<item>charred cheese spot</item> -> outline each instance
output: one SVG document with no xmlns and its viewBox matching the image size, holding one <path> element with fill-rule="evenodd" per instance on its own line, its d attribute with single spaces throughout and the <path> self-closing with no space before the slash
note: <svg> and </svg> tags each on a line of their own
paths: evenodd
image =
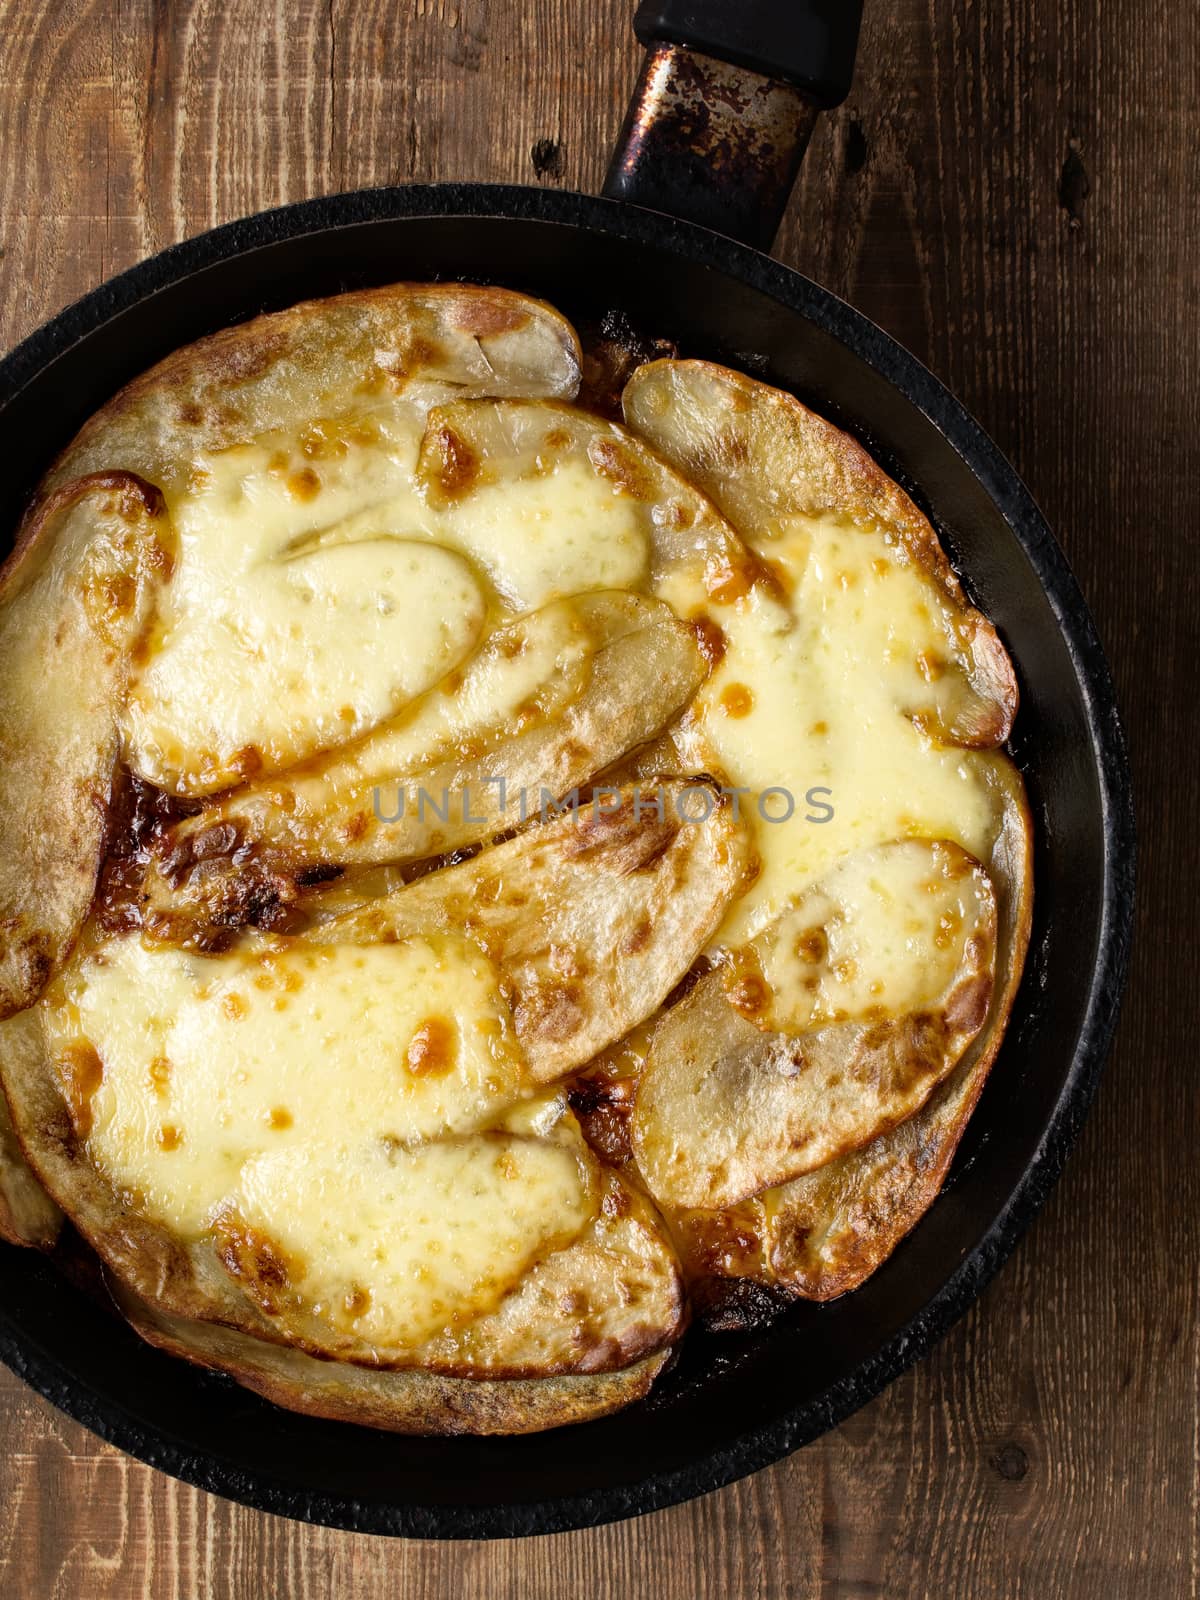
<svg viewBox="0 0 1200 1600">
<path fill-rule="evenodd" d="M 65 1045 L 55 1058 L 56 1075 L 66 1103 L 72 1126 L 79 1137 L 86 1139 L 91 1131 L 93 1123 L 93 1100 L 103 1081 L 103 1066 L 101 1058 L 94 1046 L 87 1040 L 76 1040 Z"/>
<path fill-rule="evenodd" d="M 224 1211 L 215 1218 L 213 1232 L 218 1258 L 230 1275 L 241 1282 L 263 1311 L 270 1315 L 278 1311 L 285 1292 L 304 1277 L 304 1263 L 296 1256 L 286 1256 L 277 1244 L 263 1231 L 249 1226 L 233 1211 Z"/>
<path fill-rule="evenodd" d="M 423 1021 L 413 1035 L 405 1055 L 407 1070 L 415 1076 L 444 1075 L 455 1069 L 457 1058 L 457 1034 L 453 1025 L 446 1017 L 434 1016 Z"/>
<path fill-rule="evenodd" d="M 343 1308 L 348 1318 L 354 1321 L 361 1317 L 370 1308 L 371 1302 L 370 1290 L 361 1285 L 354 1285 L 346 1294 L 343 1301 Z"/>
<path fill-rule="evenodd" d="M 730 683 L 722 690 L 720 700 L 721 709 L 727 717 L 738 718 L 746 717 L 752 709 L 754 702 L 753 692 L 745 685 L 740 683 Z"/>
<path fill-rule="evenodd" d="M 426 447 L 431 449 L 436 466 L 433 470 L 432 481 L 440 498 L 444 501 L 450 501 L 462 495 L 475 485 L 480 476 L 481 468 L 480 460 L 467 442 L 448 425 L 443 424 L 432 431 L 432 441 L 427 441 Z"/>
<path fill-rule="evenodd" d="M 653 501 L 658 483 L 633 452 L 616 438 L 600 437 L 591 444 L 588 451 L 590 461 L 601 477 L 609 481 L 620 494 L 645 502 Z"/>
<path fill-rule="evenodd" d="M 710 617 L 702 615 L 693 619 L 691 624 L 697 638 L 697 643 L 711 671 L 719 666 L 724 656 L 727 646 L 725 634 L 718 624 Z"/>
<path fill-rule="evenodd" d="M 295 500 L 308 501 L 313 499 L 320 493 L 321 481 L 319 476 L 311 467 L 305 467 L 289 475 L 287 482 L 288 491 Z"/>
<path fill-rule="evenodd" d="M 724 555 L 707 563 L 704 575 L 704 587 L 709 599 L 724 607 L 744 598 L 750 593 L 757 575 L 755 564 L 747 557 L 733 562 Z"/>
</svg>

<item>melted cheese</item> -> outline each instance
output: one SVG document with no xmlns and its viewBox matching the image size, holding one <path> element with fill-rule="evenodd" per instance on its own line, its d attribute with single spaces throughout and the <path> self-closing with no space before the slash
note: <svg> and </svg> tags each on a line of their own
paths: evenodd
<svg viewBox="0 0 1200 1600">
<path fill-rule="evenodd" d="M 389 720 L 466 658 L 489 627 L 576 593 L 641 586 L 648 562 L 646 539 L 633 509 L 576 460 L 502 485 L 485 486 L 440 510 L 427 506 L 414 481 L 421 426 L 416 416 L 380 414 L 357 425 L 327 426 L 316 442 L 274 437 L 197 458 L 188 492 L 176 495 L 171 506 L 178 548 L 177 570 L 127 707 L 125 735 L 132 766 L 148 780 L 183 794 L 202 795 L 301 763 Z"/>
<path fill-rule="evenodd" d="M 903 1016 L 941 1005 L 961 970 L 984 961 L 994 919 L 994 900 L 985 873 L 954 847 L 933 841 L 910 840 L 855 853 L 838 864 L 753 944 L 758 972 L 745 972 L 737 962 L 728 969 L 726 987 L 733 1004 L 758 1025 L 770 1031 L 802 1032 L 836 1022 Z"/>
<path fill-rule="evenodd" d="M 255 1157 L 243 1168 L 235 1215 L 287 1263 L 292 1291 L 310 1313 L 383 1351 L 412 1350 L 434 1334 L 490 1310 L 540 1256 L 571 1241 L 595 1212 L 588 1167 L 569 1144 L 504 1135 L 479 1135 L 406 1149 L 374 1143 L 365 1148 L 325 1143 L 300 1162 L 277 1150 Z"/>
<path fill-rule="evenodd" d="M 567 600 L 554 602 L 489 635 L 479 650 L 452 680 L 424 697 L 361 750 L 346 757 L 347 775 L 361 767 L 373 775 L 399 776 L 429 767 L 458 750 L 465 735 L 473 737 L 507 728 L 536 705 L 540 719 L 551 717 L 576 699 L 587 681 L 598 638 L 577 605 Z"/>
<path fill-rule="evenodd" d="M 197 457 L 187 492 L 173 495 L 170 508 L 177 544 L 176 566 L 146 663 L 131 691 L 125 730 L 131 763 L 145 778 L 183 793 L 206 794 L 263 771 L 279 770 L 375 725 L 439 679 L 471 650 L 483 627 L 487 601 L 468 563 L 422 539 L 326 549 L 313 542 L 316 532 L 381 496 L 397 494 L 408 480 L 420 435 L 417 420 L 383 416 L 334 437 L 328 431 L 293 441 L 276 436 Z"/>
<path fill-rule="evenodd" d="M 716 763 L 731 785 L 749 790 L 739 801 L 754 830 L 763 870 L 748 892 L 732 907 L 713 944 L 736 948 L 776 918 L 795 895 L 846 855 L 885 840 L 911 836 L 949 839 L 986 860 L 996 829 L 996 808 L 980 760 L 968 751 L 940 746 L 920 729 L 919 714 L 931 701 L 926 675 L 949 650 L 948 623 L 931 580 L 880 533 L 826 519 L 794 519 L 766 534 L 758 547 L 783 575 L 786 600 L 756 587 L 730 605 L 713 605 L 691 575 L 675 581 L 666 596 L 682 615 L 712 617 L 725 635 L 725 654 L 698 696 L 694 714 L 677 736 L 683 756 L 695 767 Z"/>
<path fill-rule="evenodd" d="M 361 948 L 278 946 L 206 959 L 171 949 L 146 949 L 136 937 L 116 942 L 79 962 L 51 1019 L 59 1055 L 86 1041 L 100 1057 L 100 1079 L 90 1098 L 88 1150 L 118 1188 L 138 1192 L 150 1214 L 185 1236 L 196 1237 L 237 1184 L 247 1162 L 272 1153 L 301 1167 L 329 1136 L 350 1147 L 412 1142 L 479 1127 L 497 1118 L 527 1091 L 523 1063 L 493 965 L 473 946 L 454 936 Z"/>
<path fill-rule="evenodd" d="M 648 547 L 635 504 L 611 491 L 597 494 L 598 480 L 586 462 L 567 456 L 548 471 L 483 485 L 450 506 L 444 516 L 447 541 L 482 564 L 506 602 L 521 611 L 541 606 L 556 598 L 590 589 L 641 588 L 648 566 Z"/>
<path fill-rule="evenodd" d="M 190 613 L 173 627 L 131 696 L 126 722 L 142 776 L 188 793 L 212 791 L 263 771 L 276 771 L 373 727 L 437 681 L 472 648 L 484 624 L 485 603 L 474 576 L 462 559 L 435 546 L 381 540 L 313 552 L 299 559 L 255 567 L 217 594 L 204 613 Z"/>
<path fill-rule="evenodd" d="M 176 576 L 130 700 L 124 735 L 135 768 L 162 786 L 204 795 L 254 773 L 289 769 L 372 731 L 332 775 L 348 786 L 424 768 L 486 730 L 561 711 L 587 678 L 593 645 L 569 597 L 605 588 L 653 591 L 683 618 L 719 628 L 714 669 L 674 737 L 687 770 L 717 772 L 736 792 L 754 833 L 763 869 L 717 930 L 714 951 L 742 950 L 755 935 L 774 1026 L 803 1030 L 881 1009 L 895 1016 L 934 1002 L 958 971 L 987 899 L 971 875 L 938 877 L 920 848 L 880 866 L 870 849 L 888 839 L 950 840 L 986 860 L 997 818 L 982 759 L 935 742 L 926 716 L 950 693 L 944 673 L 961 645 L 934 582 L 882 534 L 827 518 L 789 518 L 748 533 L 780 582 L 714 601 L 681 520 L 670 560 L 651 563 L 648 505 L 575 452 L 520 460 L 456 498 L 421 492 L 419 411 L 396 408 L 198 459 L 170 506 L 178 548 Z M 558 1096 L 531 1098 L 496 971 L 476 948 L 452 936 L 370 948 L 268 946 L 208 959 L 122 940 L 80 960 L 51 1010 L 60 1057 L 90 1046 L 100 1063 L 87 1097 L 87 1151 L 118 1188 L 186 1239 L 214 1228 L 247 1243 L 251 1270 L 234 1250 L 225 1263 L 252 1291 L 254 1249 L 287 1264 L 287 1292 L 313 1315 L 385 1350 L 405 1349 L 494 1303 L 540 1256 L 579 1233 L 596 1206 L 591 1178 Z M 329 792 L 300 774 L 293 803 L 318 807 Z"/>
</svg>

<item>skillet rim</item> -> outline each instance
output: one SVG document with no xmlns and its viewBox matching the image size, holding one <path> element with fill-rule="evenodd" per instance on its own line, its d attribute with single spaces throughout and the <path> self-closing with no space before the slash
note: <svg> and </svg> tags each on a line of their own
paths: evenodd
<svg viewBox="0 0 1200 1600">
<path fill-rule="evenodd" d="M 6 407 L 38 373 L 112 318 L 206 267 L 269 245 L 350 225 L 406 218 L 494 218 L 564 224 L 662 250 L 746 283 L 832 335 L 894 387 L 932 423 L 979 481 L 1023 550 L 1051 607 L 1081 690 L 1098 790 L 1104 850 L 1095 964 L 1072 1060 L 1034 1153 L 983 1236 L 915 1317 L 871 1357 L 819 1395 L 674 1469 L 660 1469 L 628 1484 L 590 1489 L 563 1498 L 486 1505 L 380 1504 L 338 1494 L 305 1491 L 260 1469 L 252 1472 L 135 1417 L 118 1401 L 95 1395 L 85 1379 L 45 1351 L 0 1307 L 0 1359 L 44 1397 L 112 1445 L 190 1484 L 260 1510 L 351 1531 L 450 1539 L 512 1537 L 589 1527 L 661 1509 L 726 1485 L 781 1459 L 844 1420 L 923 1356 L 970 1307 L 1002 1266 L 1050 1194 L 1084 1123 L 1110 1047 L 1128 970 L 1133 921 L 1136 842 L 1130 773 L 1111 675 L 1089 612 L 1064 556 L 1028 489 L 987 434 L 931 371 L 870 320 L 805 276 L 744 245 L 690 223 L 607 198 L 519 185 L 448 183 L 383 187 L 327 196 L 261 212 L 184 240 L 101 284 L 34 331 L 0 362 L 0 427 Z"/>
</svg>

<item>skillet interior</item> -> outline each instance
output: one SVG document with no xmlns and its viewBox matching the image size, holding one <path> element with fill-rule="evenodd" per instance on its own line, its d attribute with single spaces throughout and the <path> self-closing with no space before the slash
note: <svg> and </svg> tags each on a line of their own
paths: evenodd
<svg viewBox="0 0 1200 1600">
<path fill-rule="evenodd" d="M 1051 1187 L 1086 1110 L 1111 1032 L 1124 973 L 1132 899 L 1133 839 L 1127 770 L 1106 667 L 1075 585 L 1034 504 L 993 446 L 922 367 L 835 297 L 750 251 L 684 224 L 586 197 L 498 187 L 442 186 L 369 192 L 296 206 L 215 231 L 140 266 L 67 311 L 0 365 L 0 431 L 8 470 L 0 487 L 0 528 L 12 529 L 27 493 L 79 424 L 125 381 L 180 344 L 256 312 L 367 283 L 446 276 L 495 281 L 544 295 L 577 321 L 620 307 L 645 331 L 678 339 L 684 354 L 722 359 L 790 389 L 861 439 L 931 516 L 977 603 L 997 624 L 1018 667 L 1023 701 L 1012 750 L 1027 779 L 1036 832 L 1034 928 L 1027 969 L 1008 1035 L 942 1196 L 914 1233 L 860 1291 L 824 1307 L 799 1304 L 768 1329 L 736 1336 L 693 1334 L 648 1401 L 601 1422 L 526 1438 L 409 1440 L 279 1412 L 234 1385 L 151 1351 L 30 1250 L 0 1252 L 0 1356 L 57 1404 L 128 1451 L 187 1480 L 265 1509 L 367 1531 L 453 1537 L 513 1535 L 587 1525 L 673 1503 L 759 1468 L 820 1433 L 875 1394 L 964 1311 L 1007 1255 Z"/>
</svg>

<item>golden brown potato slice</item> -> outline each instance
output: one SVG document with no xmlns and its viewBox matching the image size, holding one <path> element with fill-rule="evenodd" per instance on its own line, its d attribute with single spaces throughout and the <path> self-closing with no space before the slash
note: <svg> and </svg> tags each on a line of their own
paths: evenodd
<svg viewBox="0 0 1200 1600">
<path fill-rule="evenodd" d="M 579 342 L 568 322 L 547 304 L 502 288 L 400 283 L 308 302 L 229 328 L 178 350 L 132 382 L 91 418 L 54 467 L 50 486 L 82 473 L 119 467 L 141 474 L 171 496 L 186 493 L 195 454 L 217 452 L 267 433 L 292 434 L 310 462 L 337 456 L 337 429 L 322 424 L 402 402 L 423 410 L 447 398 L 466 395 L 536 395 L 571 399 L 579 387 Z"/>
<path fill-rule="evenodd" d="M 1032 838 L 1028 807 L 1020 777 L 1009 761 L 998 755 L 991 758 L 995 795 L 1002 817 L 988 867 L 998 900 L 997 982 L 984 1028 L 960 1063 L 914 1116 L 868 1145 L 786 1185 L 765 1192 L 761 1204 L 766 1219 L 764 1245 L 772 1279 L 804 1297 L 825 1301 L 854 1289 L 888 1257 L 936 1198 L 1000 1045 L 1018 987 L 1029 938 L 1032 909 Z"/>
<path fill-rule="evenodd" d="M 539 1081 L 553 1082 L 589 1059 L 656 1009 L 695 960 L 744 882 L 749 864 L 744 832 L 734 820 L 731 803 L 707 784 L 670 781 L 649 787 L 602 791 L 565 816 L 321 925 L 309 935 L 315 942 L 370 943 L 433 931 L 464 931 L 497 962 L 512 1002 L 517 1036 Z"/>
<path fill-rule="evenodd" d="M 704 978 L 659 1024 L 638 1089 L 632 1128 L 635 1159 L 653 1195 L 675 1206 L 714 1209 L 728 1206 L 867 1143 L 914 1113 L 960 1058 L 987 1016 L 994 974 L 997 911 L 987 873 L 955 844 L 907 839 L 870 849 L 843 861 L 725 967 Z"/>
<path fill-rule="evenodd" d="M 365 1257 L 355 1265 L 357 1234 L 341 1228 L 324 1273 L 309 1258 L 300 1270 L 284 1236 L 310 1236 L 288 1212 L 272 1226 L 251 1224 L 232 1206 L 217 1220 L 218 1253 L 228 1272 L 249 1295 L 278 1339 L 314 1354 L 396 1369 L 414 1367 L 461 1377 L 544 1377 L 557 1374 L 619 1370 L 678 1339 L 684 1320 L 682 1280 L 670 1242 L 650 1206 L 616 1174 L 593 1172 L 592 1219 L 580 1230 L 578 1214 L 556 1203 L 558 1196 L 524 1170 L 531 1156 L 579 1159 L 581 1146 L 492 1137 L 482 1142 L 490 1158 L 495 1152 L 508 1193 L 478 1184 L 479 1165 L 461 1165 L 461 1146 L 421 1145 L 408 1154 L 410 1163 L 456 1158 L 455 1179 L 441 1185 L 425 1231 L 413 1224 L 415 1190 L 401 1191 L 394 1209 L 381 1204 L 381 1187 L 367 1185 L 357 1196 Z M 522 1228 L 505 1234 L 495 1223 L 518 1205 L 529 1213 Z M 557 1228 L 574 1224 L 578 1236 L 553 1243 Z M 288 1200 L 305 1197 L 304 1175 L 288 1189 Z M 338 1173 L 316 1169 L 313 1183 L 338 1182 Z M 428 1292 L 431 1273 L 439 1293 Z"/>
<path fill-rule="evenodd" d="M 412 1369 L 381 1371 L 317 1358 L 216 1324 L 188 1321 L 153 1309 L 117 1281 L 109 1278 L 115 1301 L 139 1334 L 151 1345 L 200 1365 L 227 1373 L 275 1404 L 305 1414 L 412 1435 L 499 1434 L 531 1433 L 599 1418 L 643 1398 L 670 1355 L 667 1348 L 619 1371 L 518 1380 L 466 1379 Z"/>
<path fill-rule="evenodd" d="M 717 504 L 753 551 L 768 562 L 779 539 L 798 523 L 827 521 L 884 534 L 897 562 L 910 564 L 929 575 L 939 647 L 925 653 L 924 681 L 908 685 L 908 713 L 939 738 L 957 746 L 995 747 L 1008 737 L 1018 700 L 1014 670 L 990 622 L 966 602 L 961 586 L 928 521 L 858 443 L 785 392 L 728 369 L 707 362 L 666 360 L 649 363 L 635 371 L 622 397 L 626 422 Z"/>
<path fill-rule="evenodd" d="M 244 1162 L 234 1189 L 217 1212 L 213 1226 L 217 1259 L 278 1339 L 318 1353 L 392 1366 L 427 1365 L 424 1349 L 446 1327 L 462 1326 L 493 1314 L 543 1257 L 572 1246 L 596 1212 L 598 1174 L 576 1141 L 488 1132 L 403 1147 L 377 1140 L 311 1139 L 301 1149 L 270 1151 Z"/>
<path fill-rule="evenodd" d="M 126 472 L 104 472 L 72 481 L 39 501 L 26 518 L 0 582 L 0 652 L 6 665 L 0 692 L 0 1017 L 30 1005 L 72 946 L 91 902 L 107 836 L 113 775 L 118 753 L 118 717 L 125 697 L 133 655 L 145 630 L 155 591 L 170 569 L 172 554 L 162 498 L 150 485 Z"/>
<path fill-rule="evenodd" d="M 624 752 L 653 736 L 693 695 L 705 668 L 691 632 L 661 603 L 642 596 L 609 592 L 559 599 L 494 631 L 464 668 L 386 727 L 304 768 L 235 791 L 172 829 L 146 879 L 146 930 L 157 939 L 204 944 L 243 924 L 272 927 L 303 894 L 308 875 L 346 866 L 417 860 L 458 849 L 520 825 L 522 814 L 567 794 Z"/>
</svg>

